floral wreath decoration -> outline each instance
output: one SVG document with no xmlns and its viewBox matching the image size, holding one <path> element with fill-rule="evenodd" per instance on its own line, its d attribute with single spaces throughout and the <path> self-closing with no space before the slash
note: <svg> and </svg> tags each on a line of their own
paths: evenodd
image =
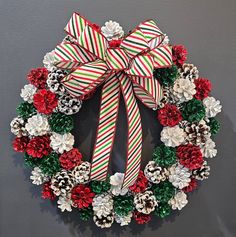
<svg viewBox="0 0 236 237">
<path fill-rule="evenodd" d="M 165 219 L 174 210 L 180 210 L 188 203 L 187 195 L 197 188 L 199 182 L 208 178 L 210 170 L 207 160 L 216 156 L 217 152 L 212 138 L 219 131 L 220 123 L 214 118 L 221 110 L 220 102 L 210 95 L 212 85 L 208 79 L 199 77 L 199 72 L 196 66 L 186 63 L 187 51 L 183 45 L 170 45 L 168 37 L 162 33 L 153 20 L 143 22 L 126 36 L 118 22 L 109 21 L 102 27 L 93 24 L 77 13 L 74 13 L 65 29 L 67 35 L 55 50 L 46 54 L 43 61 L 44 67 L 33 69 L 26 75 L 30 84 L 25 85 L 20 94 L 24 101 L 17 107 L 18 116 L 10 122 L 11 131 L 16 137 L 13 142 L 14 151 L 25 153 L 24 158 L 26 166 L 33 169 L 30 178 L 35 185 L 42 185 L 42 199 L 57 200 L 58 207 L 62 212 L 77 209 L 81 219 L 87 222 L 91 217 L 99 228 L 110 228 L 114 221 L 122 226 L 130 224 L 132 218 L 139 224 L 148 223 L 151 219 L 151 213 Z M 81 152 L 74 146 L 74 136 L 70 133 L 73 128 L 72 114 L 78 113 L 82 105 L 82 101 L 91 98 L 98 85 L 102 87 L 102 94 L 98 128 L 92 161 L 83 161 Z M 138 99 L 157 114 L 157 119 L 163 127 L 160 137 L 162 143 L 153 150 L 153 158 L 146 166 L 144 171 L 140 170 L 142 143 L 142 132 L 140 115 L 136 100 Z M 108 174 L 108 165 L 113 144 L 120 96 L 124 98 L 126 108 L 128 125 L 127 160 L 125 173 Z"/>
</svg>

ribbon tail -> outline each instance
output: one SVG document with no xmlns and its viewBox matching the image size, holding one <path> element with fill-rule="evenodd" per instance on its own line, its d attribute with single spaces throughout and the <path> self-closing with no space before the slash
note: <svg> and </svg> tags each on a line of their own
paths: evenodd
<svg viewBox="0 0 236 237">
<path fill-rule="evenodd" d="M 136 180 L 138 176 L 140 169 L 141 162 L 142 142 L 142 135 L 141 118 L 139 110 L 135 96 L 133 90 L 132 83 L 128 76 L 123 73 L 118 76 L 120 84 L 121 89 L 124 99 L 126 109 L 128 126 L 128 131 L 127 150 L 126 167 L 123 185 L 124 188 L 131 186 Z"/>
<path fill-rule="evenodd" d="M 120 91 L 118 79 L 116 73 L 109 78 L 107 80 L 103 87 L 102 92 L 101 104 L 100 109 L 99 122 L 96 139 L 92 160 L 91 172 L 90 176 L 92 180 L 104 181 L 107 178 L 109 162 L 114 141 L 116 129 L 116 124 L 118 113 L 119 104 L 120 96 Z"/>
</svg>

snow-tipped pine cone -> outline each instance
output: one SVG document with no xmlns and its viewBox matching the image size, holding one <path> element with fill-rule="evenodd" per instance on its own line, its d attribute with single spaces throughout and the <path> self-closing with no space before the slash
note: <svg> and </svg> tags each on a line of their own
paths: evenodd
<svg viewBox="0 0 236 237">
<path fill-rule="evenodd" d="M 193 80 L 198 78 L 199 76 L 199 72 L 197 68 L 197 67 L 192 64 L 185 63 L 181 66 L 183 67 L 179 69 L 179 73 L 181 78 L 183 78 L 188 79 L 193 81 Z"/>
<path fill-rule="evenodd" d="M 61 170 L 54 175 L 51 180 L 51 188 L 56 196 L 62 196 L 66 195 L 70 192 L 74 185 L 74 180 L 71 171 L 63 170 Z"/>
<path fill-rule="evenodd" d="M 63 95 L 65 92 L 65 88 L 60 82 L 65 76 L 66 75 L 65 71 L 62 70 L 55 67 L 48 75 L 47 82 L 47 84 L 50 90 L 51 91 L 59 95 Z"/>
<path fill-rule="evenodd" d="M 144 170 L 144 173 L 146 177 L 150 182 L 155 183 L 160 183 L 161 181 L 165 181 L 168 175 L 168 170 L 159 166 L 153 161 L 149 161 L 149 162 L 146 166 Z"/>
<path fill-rule="evenodd" d="M 134 200 L 135 207 L 137 210 L 138 211 L 144 214 L 150 214 L 153 210 L 154 212 L 155 208 L 158 204 L 158 203 L 152 191 L 146 191 L 143 193 L 137 193 L 139 194 L 135 195 Z"/>
<path fill-rule="evenodd" d="M 90 175 L 91 164 L 88 162 L 84 162 L 82 163 L 78 166 L 77 166 L 72 170 L 72 174 L 74 178 L 76 183 L 83 184 L 87 183 L 88 181 L 89 183 Z"/>
</svg>

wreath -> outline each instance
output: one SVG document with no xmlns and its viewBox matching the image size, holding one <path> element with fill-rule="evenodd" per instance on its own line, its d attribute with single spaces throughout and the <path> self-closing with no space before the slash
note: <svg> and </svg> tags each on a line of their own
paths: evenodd
<svg viewBox="0 0 236 237">
<path fill-rule="evenodd" d="M 75 207 L 83 221 L 93 218 L 95 224 L 102 228 L 109 228 L 115 221 L 122 226 L 130 224 L 132 218 L 139 224 L 148 223 L 151 219 L 151 213 L 165 219 L 173 210 L 180 210 L 188 203 L 187 195 L 197 188 L 199 182 L 208 178 L 210 170 L 207 160 L 216 156 L 217 152 L 212 137 L 219 131 L 220 123 L 214 118 L 221 110 L 220 102 L 210 95 L 212 86 L 208 79 L 199 77 L 199 72 L 196 66 L 186 63 L 187 51 L 183 45 L 170 45 L 168 37 L 162 33 L 153 20 L 147 20 L 126 35 L 118 22 L 109 21 L 102 27 L 93 24 L 77 13 L 74 13 L 65 29 L 67 35 L 53 51 L 46 54 L 43 61 L 44 67 L 30 70 L 27 76 L 29 84 L 25 85 L 20 94 L 24 101 L 16 108 L 18 116 L 11 121 L 11 131 L 16 137 L 13 142 L 14 151 L 23 152 L 26 166 L 33 169 L 30 178 L 35 185 L 42 185 L 42 199 L 57 200 L 59 210 L 71 212 Z M 84 100 L 90 99 L 98 86 L 102 86 L 99 121 L 95 145 L 91 162 L 83 161 L 82 154 L 74 145 L 74 137 L 71 133 L 74 124 L 72 115 L 78 113 Z M 163 127 L 160 137 L 162 143 L 154 149 L 152 160 L 148 162 L 143 172 L 140 170 L 142 142 L 141 118 L 137 100 L 154 111 L 159 122 Z M 125 173 L 108 174 L 108 166 L 115 136 L 117 115 L 121 95 L 125 101 L 128 128 L 127 135 L 127 152 Z"/>
</svg>

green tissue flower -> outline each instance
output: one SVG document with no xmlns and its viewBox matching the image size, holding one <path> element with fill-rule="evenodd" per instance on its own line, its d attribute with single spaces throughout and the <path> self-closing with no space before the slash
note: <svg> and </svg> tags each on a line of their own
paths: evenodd
<svg viewBox="0 0 236 237">
<path fill-rule="evenodd" d="M 172 86 L 177 77 L 178 73 L 178 68 L 174 65 L 170 68 L 161 68 L 154 70 L 154 74 L 153 74 L 155 78 L 159 80 L 160 84 L 164 87 Z"/>
<path fill-rule="evenodd" d="M 210 131 L 212 135 L 216 135 L 219 131 L 220 129 L 220 123 L 217 119 L 213 117 L 214 118 L 209 118 L 208 126 L 210 127 Z"/>
<path fill-rule="evenodd" d="M 161 145 L 155 148 L 153 152 L 153 160 L 154 160 L 156 164 L 162 167 L 168 167 L 176 163 L 176 152 L 175 148 L 164 146 L 166 145 L 162 144 Z"/>
<path fill-rule="evenodd" d="M 165 181 L 158 184 L 153 185 L 152 189 L 153 189 L 154 194 L 157 200 L 161 202 L 168 202 L 175 194 L 176 189 L 175 188 L 169 181 Z"/>
<path fill-rule="evenodd" d="M 60 113 L 53 113 L 50 117 L 48 121 L 52 131 L 60 134 L 64 134 L 70 132 L 73 128 L 73 118 L 70 116 Z"/>
<path fill-rule="evenodd" d="M 16 109 L 18 114 L 20 114 L 18 115 L 24 119 L 27 119 L 28 118 L 34 114 L 36 113 L 36 109 L 35 109 L 34 105 L 27 102 L 22 102 Z"/>
<path fill-rule="evenodd" d="M 105 181 L 92 181 L 90 184 L 91 188 L 94 193 L 99 194 L 106 192 L 109 190 L 111 186 L 109 182 Z"/>
<path fill-rule="evenodd" d="M 118 196 L 114 197 L 114 209 L 116 214 L 120 216 L 127 216 L 129 212 L 133 210 L 134 209 L 133 196 L 125 195 L 123 196 Z"/>
<path fill-rule="evenodd" d="M 205 108 L 201 100 L 193 99 L 189 101 L 182 104 L 182 108 L 181 109 L 183 118 L 191 123 L 194 122 L 198 122 L 204 118 L 205 116 Z"/>
</svg>

